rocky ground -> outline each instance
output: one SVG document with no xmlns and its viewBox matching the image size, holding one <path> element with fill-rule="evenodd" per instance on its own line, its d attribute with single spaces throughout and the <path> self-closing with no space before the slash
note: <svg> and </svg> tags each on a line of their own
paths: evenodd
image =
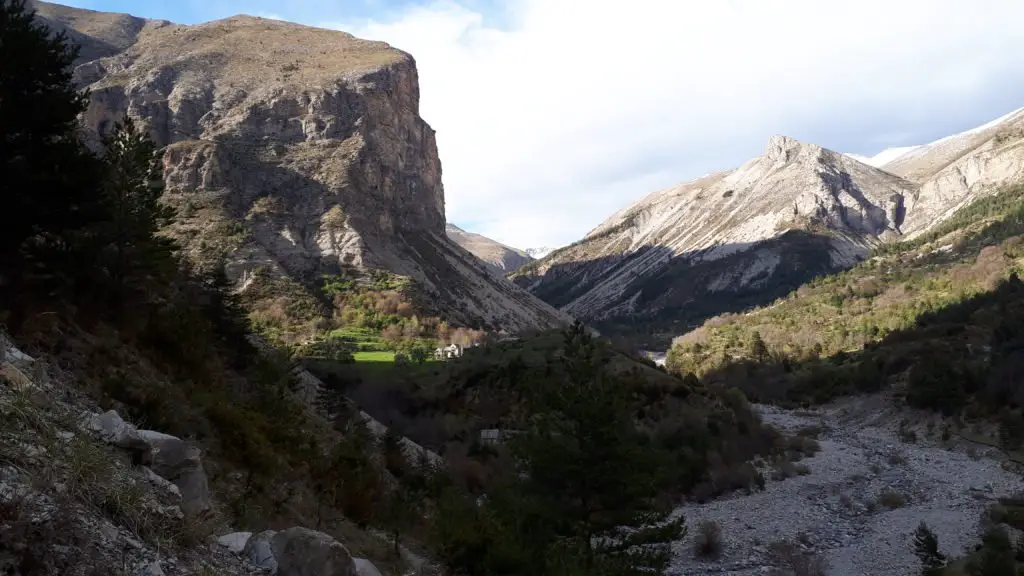
<svg viewBox="0 0 1024 576">
<path fill-rule="evenodd" d="M 676 545 L 676 557 L 670 575 L 709 575 L 797 574 L 788 564 L 817 556 L 826 574 L 848 576 L 892 576 L 916 574 L 920 570 L 911 546 L 913 530 L 924 520 L 938 536 L 941 552 L 961 556 L 967 546 L 977 542 L 979 524 L 986 507 L 998 498 L 1018 493 L 1024 486 L 1020 472 L 996 449 L 941 439 L 941 426 L 927 426 L 922 416 L 898 411 L 882 396 L 846 400 L 814 411 L 788 411 L 766 406 L 757 407 L 766 422 L 790 433 L 820 426 L 820 452 L 802 461 L 810 473 L 776 481 L 769 477 L 764 491 L 681 508 L 690 529 L 686 538 Z M 720 527 L 724 548 L 716 560 L 699 559 L 693 549 L 701 521 L 712 520 Z M 909 431 L 915 429 L 916 440 L 910 441 Z M 909 418 L 917 424 L 900 426 Z"/>
<path fill-rule="evenodd" d="M 59 574 L 65 576 L 230 576 L 339 574 L 345 576 L 382 576 L 370 560 L 353 557 L 345 545 L 329 535 L 299 526 L 261 533 L 233 532 L 212 498 L 198 448 L 181 439 L 155 431 L 139 429 L 124 420 L 114 411 L 101 412 L 85 395 L 68 384 L 70 378 L 55 366 L 25 355 L 0 333 L 0 574 L 15 576 Z M 409 567 L 407 574 L 429 574 L 432 567 L 410 551 L 402 550 Z"/>
</svg>

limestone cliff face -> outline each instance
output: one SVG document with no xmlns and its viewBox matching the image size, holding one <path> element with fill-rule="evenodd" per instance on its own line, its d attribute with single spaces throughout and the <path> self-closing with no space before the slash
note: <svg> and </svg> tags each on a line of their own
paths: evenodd
<svg viewBox="0 0 1024 576">
<path fill-rule="evenodd" d="M 917 193 L 917 184 L 815 145 L 780 136 L 771 138 L 764 154 L 731 171 L 714 174 L 650 195 L 608 219 L 580 241 L 519 270 L 514 281 L 575 316 L 609 324 L 662 327 L 666 335 L 710 314 L 739 310 L 751 303 L 784 294 L 816 274 L 853 264 L 885 237 L 899 237 L 905 216 L 905 200 Z"/>
<path fill-rule="evenodd" d="M 462 266 L 469 255 L 446 239 L 441 168 L 433 131 L 419 116 L 419 88 L 414 58 L 385 44 L 358 39 L 345 33 L 243 15 L 189 27 L 58 7 L 68 25 L 87 37 L 97 18 L 132 23 L 112 52 L 78 64 L 75 80 L 90 89 L 91 101 L 83 121 L 93 141 L 126 114 L 144 123 L 159 146 L 165 147 L 164 166 L 168 198 L 178 204 L 181 212 L 197 215 L 177 230 L 192 252 L 216 251 L 230 260 L 229 272 L 240 279 L 259 267 L 309 282 L 343 264 L 387 269 L 419 280 L 439 310 L 467 323 L 501 326 L 509 329 L 548 326 L 567 320 L 565 315 L 487 273 L 482 265 Z M 465 300 L 470 297 L 481 302 L 468 314 Z M 59 11 L 51 5 L 39 3 L 40 13 Z"/>
<path fill-rule="evenodd" d="M 883 165 L 883 169 L 920 183 L 919 193 L 908 199 L 906 231 L 911 238 L 952 215 L 955 211 L 979 197 L 997 191 L 1001 186 L 1024 180 L 1024 107 L 976 128 L 917 147 Z"/>
</svg>

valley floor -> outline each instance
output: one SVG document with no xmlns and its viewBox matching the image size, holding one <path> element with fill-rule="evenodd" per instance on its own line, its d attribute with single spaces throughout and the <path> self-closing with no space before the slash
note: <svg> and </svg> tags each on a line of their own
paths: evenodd
<svg viewBox="0 0 1024 576">
<path fill-rule="evenodd" d="M 979 539 L 979 523 L 988 505 L 1024 489 L 1020 473 L 998 450 L 982 446 L 944 446 L 938 438 L 922 438 L 912 442 L 902 441 L 898 428 L 901 415 L 882 395 L 844 400 L 816 410 L 789 411 L 767 406 L 756 406 L 765 422 L 792 433 L 807 427 L 821 427 L 820 452 L 804 461 L 811 473 L 780 481 L 768 480 L 765 491 L 681 508 L 689 528 L 687 538 L 676 544 L 676 558 L 668 575 L 747 575 L 771 573 L 774 561 L 770 544 L 782 540 L 795 544 L 797 549 L 814 550 L 828 561 L 827 574 L 839 576 L 893 576 L 919 574 L 920 568 L 912 547 L 912 533 L 922 520 L 937 534 L 941 551 L 948 556 L 960 556 Z M 714 520 L 721 529 L 724 548 L 719 560 L 695 559 L 693 543 L 701 521 Z"/>
</svg>

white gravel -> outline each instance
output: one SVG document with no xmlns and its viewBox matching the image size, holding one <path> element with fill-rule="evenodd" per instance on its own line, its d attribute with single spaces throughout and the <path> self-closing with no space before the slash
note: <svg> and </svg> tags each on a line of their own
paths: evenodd
<svg viewBox="0 0 1024 576">
<path fill-rule="evenodd" d="M 767 545 L 785 539 L 822 555 L 827 560 L 829 576 L 891 576 L 919 574 L 919 566 L 911 548 L 912 532 L 924 520 L 937 534 L 942 552 L 958 556 L 978 539 L 979 522 L 986 507 L 1000 497 L 1018 493 L 1024 486 L 1019 471 L 1005 469 L 997 449 L 978 450 L 973 458 L 961 449 L 947 450 L 934 440 L 901 441 L 897 432 L 900 417 L 885 398 L 875 396 L 846 400 L 821 410 L 792 412 L 765 406 L 756 406 L 765 422 L 790 432 L 808 426 L 824 426 L 819 454 L 803 460 L 812 473 L 780 481 L 768 480 L 765 491 L 734 496 L 704 504 L 688 504 L 677 510 L 685 516 L 689 529 L 687 537 L 675 545 L 676 556 L 669 575 L 748 575 L 773 573 Z M 701 520 L 714 520 L 721 528 L 725 548 L 718 560 L 702 560 L 693 555 L 693 540 Z M 906 496 L 907 505 L 892 510 L 877 504 L 879 493 L 889 489 Z"/>
</svg>

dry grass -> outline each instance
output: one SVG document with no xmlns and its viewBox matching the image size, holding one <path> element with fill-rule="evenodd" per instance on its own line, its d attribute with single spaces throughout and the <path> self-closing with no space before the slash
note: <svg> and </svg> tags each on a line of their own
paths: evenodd
<svg viewBox="0 0 1024 576">
<path fill-rule="evenodd" d="M 802 550 L 799 545 L 786 541 L 778 541 L 769 546 L 770 560 L 774 567 L 771 576 L 825 576 L 828 566 L 826 560 L 817 554 Z"/>
<path fill-rule="evenodd" d="M 190 26 L 175 25 L 145 30 L 140 34 L 137 42 L 126 51 L 133 62 L 127 74 L 109 76 L 96 87 L 122 84 L 133 76 L 159 69 L 188 72 L 197 87 L 208 82 L 234 90 L 261 91 L 271 84 L 283 83 L 307 87 L 336 82 L 345 73 L 387 66 L 408 59 L 406 55 L 382 42 L 362 40 L 343 32 L 309 27 L 281 21 L 245 16 L 236 17 Z"/>
<path fill-rule="evenodd" d="M 907 498 L 902 494 L 891 489 L 887 489 L 880 493 L 878 500 L 878 504 L 887 508 L 892 509 L 901 508 L 907 504 Z"/>
</svg>

